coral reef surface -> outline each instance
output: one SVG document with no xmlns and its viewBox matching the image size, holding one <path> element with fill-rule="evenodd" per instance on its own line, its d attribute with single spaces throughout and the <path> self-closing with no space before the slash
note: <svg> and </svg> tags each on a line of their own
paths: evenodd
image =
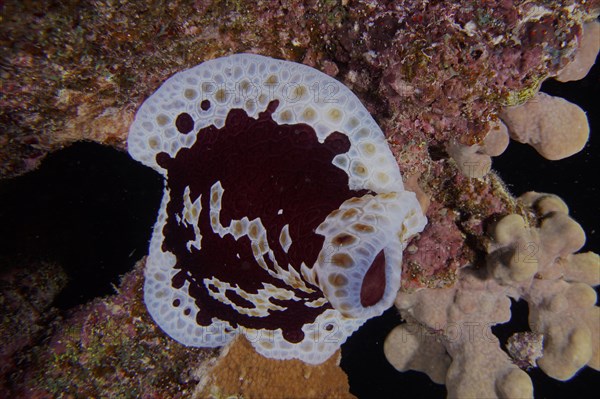
<svg viewBox="0 0 600 399">
<path fill-rule="evenodd" d="M 459 270 L 456 284 L 449 288 L 439 289 L 426 288 L 412 293 L 404 291 L 398 294 L 396 306 L 407 323 L 395 328 L 386 339 L 385 350 L 388 360 L 400 371 L 411 369 L 425 372 L 436 382 L 446 384 L 449 397 L 533 397 L 533 387 L 529 378 L 501 348 L 498 338 L 492 332 L 492 326 L 510 321 L 511 298 L 516 300 L 523 299 L 529 304 L 529 324 L 532 332 L 543 336 L 543 352 L 535 362 L 551 377 L 561 380 L 568 380 L 581 368 L 588 365 L 596 370 L 600 369 L 600 309 L 596 304 L 597 295 L 592 287 L 600 284 L 600 257 L 590 252 L 573 255 L 584 245 L 585 236 L 580 226 L 568 216 L 568 208 L 558 197 L 529 192 L 518 199 L 535 212 L 534 225 L 530 225 L 518 214 L 508 214 L 490 226 L 486 260 L 484 267 L 468 266 Z"/>
<path fill-rule="evenodd" d="M 383 131 L 408 188 L 415 193 L 431 224 L 405 248 L 402 288 L 395 301 L 400 313 L 384 345 L 387 358 L 398 370 L 422 370 L 436 383 L 445 384 L 449 397 L 531 397 L 538 389 L 528 376 L 542 371 L 557 380 L 567 380 L 585 366 L 598 370 L 599 328 L 596 286 L 600 267 L 598 257 L 591 252 L 577 253 L 586 234 L 595 239 L 592 216 L 574 221 L 577 212 L 553 195 L 527 194 L 517 199 L 494 170 L 494 159 L 506 148 L 507 136 L 532 146 L 547 159 L 560 159 L 561 176 L 574 157 L 593 159 L 594 137 L 582 112 L 553 93 L 539 93 L 552 76 L 563 82 L 584 78 L 594 63 L 598 51 L 599 1 L 569 0 L 412 1 L 296 0 L 254 2 L 205 0 L 136 2 L 126 1 L 0 2 L 0 178 L 10 179 L 36 169 L 47 154 L 77 141 L 93 141 L 122 150 L 136 110 L 170 75 L 208 60 L 244 51 L 312 66 L 345 84 L 357 95 Z M 162 333 L 149 317 L 141 300 L 142 274 L 139 252 L 127 259 L 133 271 L 125 276 L 116 294 L 58 311 L 52 301 L 68 277 L 59 262 L 25 262 L 2 246 L 2 337 L 14 337 L 2 348 L 1 395 L 11 397 L 192 397 L 233 395 L 286 397 L 287 380 L 294 395 L 301 390 L 302 377 L 312 382 L 306 392 L 316 396 L 348 397 L 347 385 L 334 356 L 320 368 L 260 358 L 240 339 L 221 355 L 219 351 L 183 347 Z M 365 362 L 349 380 L 350 392 L 361 397 L 383 388 L 372 384 L 381 373 Z M 524 300 L 528 304 L 528 320 L 508 344 L 495 335 Z M 558 179 L 541 169 L 536 175 L 521 167 L 522 159 L 512 159 L 513 167 L 535 189 L 541 178 Z M 579 191 L 592 194 L 595 180 L 586 176 Z M 31 274 L 38 290 L 19 281 L 23 271 Z M 248 361 L 261 366 L 257 374 L 246 374 Z M 369 390 L 359 392 L 360 378 L 369 380 Z M 31 195 L 22 192 L 23 204 L 36 204 Z M 592 80 L 591 91 L 597 99 L 599 86 Z M 551 163 L 534 152 L 526 157 Z M 73 223 L 85 223 L 85 217 L 65 219 Z M 596 371 L 590 389 L 598 391 Z M 570 192 L 571 203 L 584 194 Z M 31 272 L 23 263 L 42 266 Z M 239 376 L 247 376 L 254 384 L 245 384 Z"/>
<path fill-rule="evenodd" d="M 124 277 L 116 294 L 104 299 L 97 299 L 53 320 L 42 335 L 44 345 L 29 345 L 29 350 L 21 352 L 17 357 L 20 367 L 10 372 L 10 380 L 2 388 L 6 397 L 39 398 L 70 397 L 164 397 L 183 398 L 190 397 L 199 379 L 195 373 L 198 368 L 216 355 L 215 351 L 187 348 L 165 337 L 151 320 L 141 299 L 142 273 L 144 264 L 141 260 L 132 272 Z M 15 321 L 20 318 L 18 314 L 10 313 L 5 316 Z M 47 297 L 46 306 L 50 305 L 53 298 Z M 53 269 L 40 268 L 49 273 Z"/>
</svg>

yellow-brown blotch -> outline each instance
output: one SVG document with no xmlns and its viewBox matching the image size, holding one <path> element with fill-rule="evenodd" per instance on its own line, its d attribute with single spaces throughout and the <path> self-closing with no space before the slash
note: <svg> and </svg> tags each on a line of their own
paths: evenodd
<svg viewBox="0 0 600 399">
<path fill-rule="evenodd" d="M 310 365 L 298 360 L 277 360 L 269 359 L 258 354 L 247 339 L 239 335 L 225 350 L 209 374 L 199 386 L 194 394 L 194 398 L 242 398 L 247 399 L 284 397 L 289 399 L 330 398 L 344 399 L 349 398 L 356 398 L 349 391 L 348 377 L 339 366 L 340 352 L 336 354 L 320 365 Z"/>
</svg>

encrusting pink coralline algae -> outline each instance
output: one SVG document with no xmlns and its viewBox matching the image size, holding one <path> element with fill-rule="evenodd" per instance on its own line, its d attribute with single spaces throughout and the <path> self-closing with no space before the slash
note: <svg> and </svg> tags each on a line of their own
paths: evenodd
<svg viewBox="0 0 600 399">
<path fill-rule="evenodd" d="M 599 0 L 383 1 L 267 1 L 248 4 L 237 1 L 124 1 L 117 6 L 109 2 L 63 3 L 0 1 L 0 178 L 14 177 L 36 169 L 47 154 L 76 141 L 92 141 L 124 150 L 166 176 L 167 190 L 148 257 L 140 258 L 114 294 L 60 313 L 51 304 L 65 278 L 58 263 L 41 262 L 36 275 L 57 277 L 25 304 L 30 287 L 13 279 L 22 260 L 2 256 L 9 284 L 0 285 L 3 313 L 0 336 L 10 338 L 32 311 L 31 327 L 1 352 L 9 367 L 0 367 L 0 396 L 15 397 L 242 397 L 347 397 L 367 395 L 359 382 L 373 370 L 372 363 L 339 367 L 340 345 L 364 320 L 394 304 L 400 314 L 377 354 L 399 370 L 419 370 L 446 387 L 448 397 L 505 398 L 536 396 L 527 370 L 536 367 L 556 380 L 568 380 L 584 367 L 600 369 L 599 314 L 595 287 L 600 283 L 600 261 L 594 252 L 579 253 L 586 233 L 560 197 L 530 191 L 515 198 L 494 170 L 494 161 L 514 140 L 532 146 L 543 162 L 590 154 L 590 127 L 582 107 L 539 90 L 545 80 L 571 81 L 585 78 L 599 53 Z M 241 131 L 247 125 L 290 126 L 304 124 L 314 130 L 315 140 L 304 129 L 311 157 L 261 149 L 274 157 L 274 163 L 327 175 L 333 179 L 289 206 L 293 197 L 273 197 L 255 189 L 265 165 L 222 177 L 223 168 L 214 168 L 206 185 L 189 182 L 184 171 L 210 168 L 195 156 L 209 148 L 192 141 L 199 130 L 218 141 L 217 133 Z M 210 80 L 229 82 L 222 59 L 269 59 L 264 65 L 294 65 L 300 77 L 284 68 L 264 76 L 269 85 L 295 81 L 311 74 L 339 89 L 353 107 L 256 101 L 239 105 L 232 118 L 218 113 L 231 91 L 213 92 L 208 102 L 198 101 L 199 90 L 192 81 L 167 93 L 159 88 L 168 78 L 198 65 L 216 65 Z M 209 276 L 185 265 L 193 253 L 232 265 L 246 257 L 259 265 L 225 273 L 215 263 Z M 505 342 L 494 335 L 495 328 L 512 320 L 511 307 L 519 300 L 528 305 L 528 324 Z M 257 161 L 248 144 L 220 143 L 219 163 L 236 150 L 240 159 Z M 215 325 L 222 338 L 209 341 L 222 349 L 195 348 L 194 334 Z M 260 206 L 243 202 L 246 192 L 255 200 L 279 198 L 282 205 L 255 215 Z M 343 235 L 357 213 L 366 220 L 359 235 Z M 366 139 L 353 130 L 353 117 L 377 133 Z M 339 334 L 338 341 L 320 346 L 309 339 Z M 338 271 L 360 257 L 368 259 L 347 275 Z M 255 331 L 274 333 L 274 342 L 253 340 Z M 327 320 L 318 331 L 307 331 L 321 316 Z M 366 239 L 371 227 L 383 225 L 373 241 Z M 209 254 L 221 239 L 233 245 Z M 243 172 L 254 170 L 258 179 L 244 178 Z M 151 116 L 134 122 L 137 111 Z M 199 310 L 198 303 L 211 303 L 212 308 Z M 310 270 L 320 257 L 323 268 Z M 298 86 L 295 92 L 301 99 L 306 91 Z M 247 239 L 247 249 L 233 244 Z M 318 158 L 322 169 L 307 161 Z M 332 247 L 321 254 L 324 240 Z M 309 237 L 301 247 L 300 232 Z M 291 268 L 280 260 L 289 255 Z M 364 281 L 376 282 L 363 291 Z"/>
</svg>

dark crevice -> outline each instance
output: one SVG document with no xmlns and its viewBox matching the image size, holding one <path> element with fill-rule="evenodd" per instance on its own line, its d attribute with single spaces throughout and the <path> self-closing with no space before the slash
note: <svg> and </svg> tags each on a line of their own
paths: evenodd
<svg viewBox="0 0 600 399">
<path fill-rule="evenodd" d="M 523 300 L 516 301 L 511 298 L 511 310 L 512 316 L 510 321 L 506 323 L 496 325 L 491 327 L 492 332 L 499 340 L 503 350 L 507 351 L 506 346 L 508 339 L 514 334 L 518 332 L 526 332 L 530 331 L 528 320 L 528 314 L 529 312 L 527 302 Z"/>
<path fill-rule="evenodd" d="M 445 386 L 433 383 L 425 374 L 412 371 L 400 373 L 386 360 L 383 351 L 383 345 L 386 337 L 395 326 L 401 323 L 401 319 L 396 309 L 392 308 L 385 312 L 382 316 L 370 319 L 342 345 L 342 354 L 341 367 L 349 375 L 350 392 L 359 398 L 387 398 L 404 397 L 408 398 L 417 397 L 444 398 L 446 394 Z"/>
<path fill-rule="evenodd" d="M 67 272 L 69 281 L 66 287 L 59 295 L 54 305 L 64 309 L 86 302 L 95 297 L 114 293 L 113 285 L 118 285 L 120 276 L 132 269 L 134 264 L 147 253 L 148 243 L 162 193 L 162 178 L 155 172 L 131 159 L 127 153 L 94 143 L 81 142 L 49 155 L 38 170 L 16 178 L 0 181 L 0 268 L 4 270 L 22 265 L 25 258 L 30 262 L 41 260 L 58 262 Z"/>
</svg>

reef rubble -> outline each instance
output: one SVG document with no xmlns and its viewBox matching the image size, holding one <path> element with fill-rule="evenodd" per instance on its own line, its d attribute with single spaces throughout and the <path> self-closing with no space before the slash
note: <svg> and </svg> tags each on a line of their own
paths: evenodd
<svg viewBox="0 0 600 399">
<path fill-rule="evenodd" d="M 70 397 L 162 397 L 189 398 L 199 380 L 194 371 L 217 355 L 214 350 L 187 348 L 165 337 L 150 319 L 141 298 L 141 288 L 144 262 L 140 261 L 133 271 L 124 276 L 116 294 L 105 298 L 99 298 L 54 318 L 43 333 L 38 333 L 38 340 L 20 348 L 22 353 L 13 355 L 20 366 L 7 372 L 7 379 L 1 388 L 5 397 L 38 398 Z M 3 316 L 9 320 L 19 319 L 19 314 L 10 311 Z M 53 297 L 46 294 L 44 303 L 47 308 L 52 304 Z M 2 297 L 10 294 L 3 290 Z"/>
<path fill-rule="evenodd" d="M 549 78 L 565 81 L 583 79 L 594 63 L 598 49 L 600 2 L 572 0 L 410 1 L 263 1 L 249 6 L 242 1 L 123 1 L 117 6 L 111 2 L 0 2 L 0 179 L 14 178 L 37 168 L 47 154 L 83 139 L 125 150 L 128 129 L 139 106 L 168 76 L 206 60 L 243 51 L 308 64 L 341 81 L 359 97 L 383 130 L 408 186 L 415 192 L 430 223 L 405 249 L 402 288 L 396 300 L 399 326 L 390 332 L 383 349 L 395 369 L 423 371 L 437 384 L 445 384 L 450 397 L 533 397 L 536 390 L 525 370 L 536 366 L 556 380 L 567 380 L 584 367 L 600 370 L 600 315 L 595 287 L 600 283 L 600 261 L 594 252 L 576 253 L 586 240 L 584 230 L 570 217 L 567 204 L 551 194 L 528 193 L 516 199 L 493 169 L 493 159 L 506 149 L 508 138 L 530 144 L 548 160 L 568 157 L 585 147 L 589 132 L 585 114 L 568 101 L 539 92 L 541 83 Z M 44 289 L 35 292 L 15 280 L 25 268 L 19 260 L 3 258 L 0 297 L 3 316 L 0 332 L 3 342 L 0 372 L 0 397 L 54 397 L 259 397 L 270 396 L 353 397 L 337 355 L 319 367 L 260 358 L 241 337 L 224 350 L 187 348 L 165 336 L 151 320 L 141 298 L 143 259 L 124 277 L 116 293 L 62 312 L 51 306 L 66 277 L 59 265 L 41 261 L 33 275 Z M 529 330 L 516 334 L 506 349 L 492 328 L 511 319 L 511 299 L 529 303 Z M 535 113 L 535 131 L 518 115 Z M 565 133 L 574 123 L 580 126 L 564 135 L 553 134 L 550 128 Z M 261 366 L 254 372 L 245 366 L 250 362 Z M 556 108 L 549 115 L 546 105 Z"/>
</svg>

